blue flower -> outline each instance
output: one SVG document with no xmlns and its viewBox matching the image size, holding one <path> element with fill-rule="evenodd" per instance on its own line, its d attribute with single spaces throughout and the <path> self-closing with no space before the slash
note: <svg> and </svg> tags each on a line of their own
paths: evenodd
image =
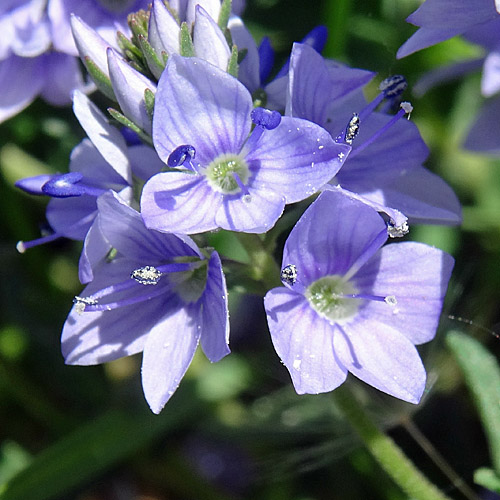
<svg viewBox="0 0 500 500">
<path fill-rule="evenodd" d="M 315 124 L 297 118 L 281 117 L 278 112 L 252 108 L 252 100 L 249 92 L 238 80 L 206 62 L 195 58 L 183 58 L 172 55 L 158 85 L 153 122 L 153 141 L 159 155 L 170 167 L 180 167 L 156 175 L 145 184 L 141 200 L 141 211 L 147 226 L 161 231 L 191 234 L 222 228 L 235 231 L 264 232 L 271 228 L 280 216 L 286 204 L 302 200 L 314 193 L 336 173 L 341 165 L 341 157 L 348 154 L 350 147 L 345 144 L 335 144 L 327 132 Z M 252 120 L 255 126 L 251 133 Z"/>
<path fill-rule="evenodd" d="M 108 192 L 98 198 L 100 230 L 116 251 L 116 256 L 110 261 L 104 259 L 94 268 L 94 279 L 76 299 L 62 331 L 62 351 L 67 364 L 94 365 L 143 351 L 142 380 L 145 397 L 154 413 L 159 413 L 179 384 L 193 357 L 199 342 L 210 361 L 216 362 L 229 353 L 229 328 L 226 285 L 219 256 L 214 250 L 206 258 L 189 237 L 156 232 L 145 227 L 139 214 L 125 203 L 116 193 Z"/>
<path fill-rule="evenodd" d="M 386 100 L 389 104 L 398 99 L 406 84 L 403 77 L 390 78 L 382 82 L 380 95 L 367 105 L 360 88 L 372 78 L 372 73 L 342 66 L 326 61 L 316 52 L 306 45 L 295 44 L 292 50 L 289 87 L 286 114 L 307 119 L 326 128 L 337 141 L 352 144 L 352 150 L 343 162 L 343 166 L 332 183 L 360 196 L 368 203 L 389 215 L 397 225 L 401 225 L 401 212 L 413 222 L 442 223 L 455 224 L 460 222 L 460 207 L 457 197 L 445 182 L 422 166 L 428 155 L 428 150 L 414 124 L 401 118 L 412 110 L 410 103 L 403 103 L 398 113 L 394 117 L 374 110 Z"/>
<path fill-rule="evenodd" d="M 331 391 L 344 382 L 348 372 L 380 390 L 403 400 L 418 403 L 425 387 L 425 370 L 414 345 L 429 341 L 434 337 L 454 259 L 438 249 L 414 242 L 394 243 L 381 248 L 387 239 L 387 228 L 382 218 L 369 206 L 338 190 L 324 192 L 306 211 L 286 240 L 283 257 L 282 280 L 286 287 L 274 288 L 265 296 L 265 306 L 272 339 L 276 351 L 289 371 L 295 388 L 299 394 Z"/>
</svg>

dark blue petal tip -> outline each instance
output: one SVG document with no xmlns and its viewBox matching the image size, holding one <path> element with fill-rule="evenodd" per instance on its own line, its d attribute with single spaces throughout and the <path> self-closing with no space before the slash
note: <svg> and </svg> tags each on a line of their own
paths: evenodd
<svg viewBox="0 0 500 500">
<path fill-rule="evenodd" d="M 278 111 L 265 109 L 265 108 L 258 107 L 253 109 L 251 113 L 251 118 L 253 122 L 257 125 L 261 126 L 266 129 L 269 130 L 275 129 L 280 124 L 281 120 L 281 116 Z"/>
<path fill-rule="evenodd" d="M 175 167 L 182 166 L 186 162 L 188 162 L 195 158 L 195 148 L 191 145 L 181 145 L 174 150 L 169 156 L 167 160 L 167 165 L 170 167 Z"/>
<path fill-rule="evenodd" d="M 86 188 L 77 184 L 82 180 L 83 176 L 80 172 L 71 172 L 70 173 L 54 176 L 41 187 L 42 192 L 47 195 L 58 198 L 62 198 L 80 196 L 86 192 Z"/>
</svg>

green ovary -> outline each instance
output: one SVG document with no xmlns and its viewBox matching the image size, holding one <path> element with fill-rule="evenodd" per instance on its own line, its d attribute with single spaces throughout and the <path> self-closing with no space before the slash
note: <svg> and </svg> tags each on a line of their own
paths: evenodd
<svg viewBox="0 0 500 500">
<path fill-rule="evenodd" d="M 238 193 L 241 189 L 236 180 L 233 174 L 237 174 L 244 185 L 248 180 L 250 172 L 247 164 L 241 157 L 233 155 L 228 155 L 226 154 L 219 157 L 212 161 L 206 170 L 206 176 L 209 183 L 214 190 L 226 194 L 233 194 Z"/>
<path fill-rule="evenodd" d="M 313 309 L 322 317 L 332 322 L 343 323 L 355 316 L 359 305 L 359 300 L 352 298 L 343 298 L 343 295 L 348 295 L 357 294 L 357 291 L 351 283 L 343 281 L 341 277 L 337 275 L 331 275 L 319 279 L 311 284 L 307 289 L 305 295 Z"/>
</svg>

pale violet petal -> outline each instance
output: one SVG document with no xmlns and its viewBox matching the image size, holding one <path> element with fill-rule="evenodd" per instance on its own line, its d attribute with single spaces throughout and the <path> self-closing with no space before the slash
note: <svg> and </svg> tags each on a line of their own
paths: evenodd
<svg viewBox="0 0 500 500">
<path fill-rule="evenodd" d="M 145 397 L 152 411 L 158 414 L 175 391 L 188 368 L 198 345 L 200 334 L 200 312 L 193 307 L 189 308 L 180 306 L 177 310 L 157 323 L 149 332 L 144 348 L 142 366 L 142 383 Z"/>
<path fill-rule="evenodd" d="M 497 123 L 500 112 L 500 97 L 496 97 L 486 101 L 470 130 L 464 144 L 465 148 L 471 151 L 495 155 L 500 155 L 500 128 L 491 125 Z"/>
<path fill-rule="evenodd" d="M 105 238 L 100 229 L 97 216 L 85 237 L 83 248 L 79 260 L 79 279 L 82 284 L 86 284 L 90 282 L 94 279 L 93 269 L 102 261 L 111 249 L 111 245 Z"/>
<path fill-rule="evenodd" d="M 208 265 L 207 282 L 205 290 L 200 300 L 201 304 L 201 345 L 204 353 L 211 362 L 217 362 L 225 356 L 230 353 L 229 345 L 229 324 L 228 301 L 226 283 L 221 261 L 219 255 L 214 251 L 211 256 Z"/>
<path fill-rule="evenodd" d="M 179 53 L 179 47 L 180 27 L 175 19 L 166 7 L 163 0 L 153 0 L 152 8 L 150 16 L 148 36 L 148 40 L 160 57 L 163 51 L 169 55 L 175 53 Z"/>
<path fill-rule="evenodd" d="M 196 8 L 195 22 L 193 30 L 193 42 L 196 56 L 216 66 L 226 72 L 231 54 L 228 44 L 224 35 L 218 25 L 199 4 Z"/>
<path fill-rule="evenodd" d="M 78 120 L 92 142 L 106 160 L 115 170 L 128 184 L 132 184 L 132 176 L 125 140 L 119 130 L 111 125 L 101 111 L 81 92 L 76 90 L 73 95 L 73 110 Z"/>
<path fill-rule="evenodd" d="M 152 125 L 151 118 L 147 111 L 146 107 L 144 93 L 147 88 L 154 94 L 156 91 L 156 85 L 140 73 L 134 69 L 111 49 L 108 49 L 108 63 L 109 71 L 114 92 L 123 114 L 147 133 L 151 135 Z"/>
<path fill-rule="evenodd" d="M 275 288 L 268 292 L 264 299 L 269 328 L 274 347 L 278 355 L 289 371 L 296 391 L 300 394 L 308 393 L 313 394 L 331 391 L 343 383 L 347 375 L 347 370 L 338 359 L 333 348 L 333 341 L 334 327 L 315 312 L 303 296 L 284 288 Z"/>
<path fill-rule="evenodd" d="M 196 16 L 196 7 L 199 5 L 207 12 L 210 17 L 216 21 L 218 21 L 218 19 L 221 7 L 221 3 L 220 0 L 188 0 L 186 11 L 186 20 L 189 26 L 195 22 Z"/>
<path fill-rule="evenodd" d="M 485 60 L 483 70 L 481 85 L 481 92 L 486 97 L 492 96 L 500 90 L 500 51 L 495 51 L 488 54 Z"/>
</svg>

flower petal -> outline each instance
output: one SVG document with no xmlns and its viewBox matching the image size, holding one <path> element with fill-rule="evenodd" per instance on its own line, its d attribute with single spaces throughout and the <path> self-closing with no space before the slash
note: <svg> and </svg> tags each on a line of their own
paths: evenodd
<svg viewBox="0 0 500 500">
<path fill-rule="evenodd" d="M 250 94 L 238 80 L 210 64 L 197 58 L 183 58 L 173 54 L 169 59 L 158 85 L 155 102 L 155 111 L 153 121 L 153 141 L 160 157 L 165 161 L 175 148 L 185 144 L 194 146 L 196 153 L 196 160 L 205 166 L 218 156 L 227 153 L 238 154 L 249 132 L 251 123 L 250 114 L 253 106 Z"/>
<path fill-rule="evenodd" d="M 154 175 L 160 172 L 165 166 L 158 156 L 155 149 L 149 146 L 141 144 L 134 146 L 128 148 L 128 156 L 130 161 L 133 174 L 145 182 Z"/>
<path fill-rule="evenodd" d="M 395 296 L 397 304 L 389 305 L 384 302 L 366 301 L 358 315 L 397 330 L 414 344 L 420 344 L 431 340 L 435 335 L 439 320 L 443 303 L 454 262 L 451 256 L 440 250 L 423 244 L 411 242 L 404 242 L 387 245 L 362 268 L 353 280 L 360 293 L 378 296 Z"/>
<path fill-rule="evenodd" d="M 216 229 L 215 215 L 222 201 L 222 195 L 213 191 L 201 175 L 200 176 L 182 172 L 165 172 L 153 176 L 144 186 L 141 199 L 141 212 L 146 226 L 159 231 L 192 234 Z"/>
<path fill-rule="evenodd" d="M 179 47 L 180 27 L 175 19 L 166 7 L 162 0 L 153 0 L 149 23 L 148 40 L 159 56 L 164 50 L 168 55 L 179 52 Z"/>
<path fill-rule="evenodd" d="M 109 70 L 112 84 L 117 99 L 123 114 L 147 133 L 151 135 L 152 125 L 151 118 L 146 109 L 144 94 L 147 88 L 154 93 L 156 92 L 156 85 L 133 68 L 121 58 L 117 56 L 114 50 L 108 49 L 107 53 Z"/>
<path fill-rule="evenodd" d="M 280 125 L 272 130 L 266 130 L 258 140 L 257 144 L 252 144 L 252 138 L 247 142 L 242 153 L 247 152 L 245 158 L 251 170 L 256 171 L 255 177 L 251 184 L 254 189 L 274 191 L 285 197 L 287 204 L 299 201 L 310 196 L 336 175 L 350 150 L 350 146 L 335 143 L 328 132 L 319 126 L 306 120 L 288 117 L 282 117 Z"/>
<path fill-rule="evenodd" d="M 270 191 L 259 189 L 249 189 L 249 197 L 240 194 L 236 195 L 225 195 L 215 217 L 215 221 L 218 227 L 229 230 L 256 233 L 263 233 L 271 229 L 283 212 L 285 204 L 285 198 L 278 192 Z"/>
<path fill-rule="evenodd" d="M 218 21 L 221 5 L 220 0 L 188 0 L 186 11 L 186 20 L 189 26 L 195 22 L 196 16 L 196 7 L 199 5 L 207 12 L 210 17 L 216 21 Z"/>
<path fill-rule="evenodd" d="M 500 132 L 499 127 L 491 126 L 497 122 L 500 112 L 500 96 L 487 101 L 484 105 L 469 132 L 464 144 L 465 148 L 471 151 L 499 155 L 500 153 Z"/>
<path fill-rule="evenodd" d="M 297 266 L 298 278 L 304 286 L 326 275 L 344 275 L 361 258 L 367 259 L 377 251 L 387 238 L 386 226 L 383 220 L 374 209 L 351 197 L 343 191 L 325 191 L 315 200 L 305 212 L 292 230 L 285 244 L 283 256 L 283 266 L 292 264 Z"/>
<path fill-rule="evenodd" d="M 106 118 L 98 108 L 81 92 L 76 90 L 73 95 L 73 106 L 74 112 L 81 125 L 94 145 L 105 159 L 126 182 L 130 185 L 132 184 L 132 178 L 125 140 L 118 129 L 109 124 Z"/>
<path fill-rule="evenodd" d="M 110 244 L 105 238 L 100 228 L 99 222 L 97 216 L 85 237 L 83 248 L 79 260 L 79 279 L 82 284 L 86 284 L 90 282 L 94 279 L 93 269 L 101 262 L 112 248 Z"/>
<path fill-rule="evenodd" d="M 485 60 L 484 65 L 481 84 L 481 92 L 485 97 L 489 97 L 496 93 L 500 90 L 500 51 L 495 51 L 488 54 Z"/>
<path fill-rule="evenodd" d="M 169 316 L 165 317 L 150 330 L 144 349 L 142 367 L 142 383 L 145 396 L 152 411 L 158 414 L 177 388 L 183 376 L 190 365 L 198 344 L 200 333 L 200 324 L 199 311 L 194 307 L 183 307 L 179 305 L 177 310 Z"/>
<path fill-rule="evenodd" d="M 193 42 L 196 56 L 216 66 L 226 72 L 231 54 L 228 44 L 223 34 L 216 21 L 198 4 L 196 8 L 195 22 L 193 30 Z"/>
<path fill-rule="evenodd" d="M 107 311 L 95 312 L 89 311 L 79 314 L 73 307 L 64 325 L 62 335 L 62 352 L 67 364 L 84 365 L 98 364 L 134 354 L 143 350 L 147 337 L 152 328 L 174 312 L 177 306 L 176 297 L 166 287 L 165 294 L 137 304 Z M 121 258 L 117 258 L 111 262 L 103 264 L 96 270 L 94 279 L 84 290 L 81 295 L 86 297 L 99 290 L 128 279 L 131 271 L 138 265 L 137 261 L 131 261 Z M 135 294 L 142 292 L 142 285 L 134 290 Z M 160 282 L 156 287 L 166 286 Z"/>
<path fill-rule="evenodd" d="M 154 265 L 158 262 L 177 256 L 198 255 L 190 246 L 173 234 L 166 234 L 150 230 L 146 228 L 140 214 L 129 206 L 114 192 L 109 192 L 100 196 L 98 200 L 100 229 L 111 245 L 124 255 L 150 265 Z"/>
<path fill-rule="evenodd" d="M 208 263 L 208 270 L 206 287 L 200 300 L 201 304 L 201 345 L 204 352 L 208 359 L 212 362 L 217 362 L 225 356 L 230 353 L 229 344 L 229 319 L 227 293 L 225 278 L 221 262 L 218 254 L 215 250 L 212 254 Z"/>
<path fill-rule="evenodd" d="M 300 394 L 308 393 L 313 394 L 331 391 L 343 383 L 347 375 L 347 370 L 339 361 L 333 349 L 333 341 L 334 327 L 319 316 L 309 305 L 307 301 L 303 296 L 284 288 L 276 288 L 269 291 L 264 299 L 268 322 L 272 340 L 275 350 L 289 371 L 296 391 Z"/>
<path fill-rule="evenodd" d="M 415 346 L 404 336 L 390 326 L 383 324 L 371 319 L 363 319 L 357 316 L 353 321 L 341 327 L 337 325 L 333 338 L 334 349 L 341 363 L 354 375 L 365 382 L 380 390 L 405 401 L 415 404 L 419 402 L 425 387 L 426 375 L 424 367 Z"/>
</svg>

